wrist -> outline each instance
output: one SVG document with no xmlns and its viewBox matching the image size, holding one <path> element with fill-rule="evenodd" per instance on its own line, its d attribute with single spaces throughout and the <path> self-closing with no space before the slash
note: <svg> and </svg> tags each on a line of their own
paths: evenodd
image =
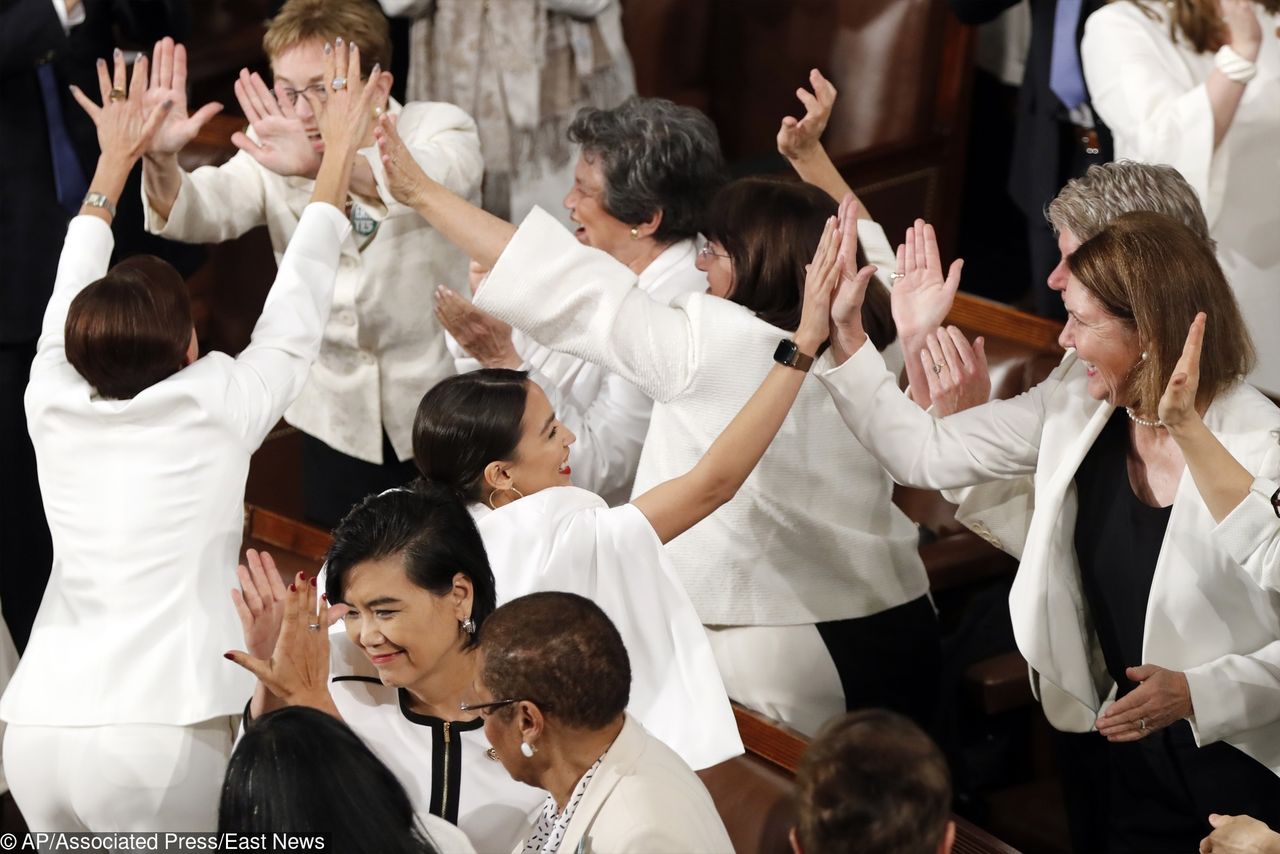
<svg viewBox="0 0 1280 854">
<path fill-rule="evenodd" d="M 803 330 L 798 330 L 793 339 L 800 353 L 806 356 L 816 358 L 818 350 L 826 340 L 825 333 L 821 338 L 816 334 L 808 333 Z"/>
<path fill-rule="evenodd" d="M 804 163 L 813 160 L 815 156 L 820 149 L 820 145 L 815 142 L 801 146 L 795 147 L 788 153 L 783 154 L 791 163 Z"/>
</svg>

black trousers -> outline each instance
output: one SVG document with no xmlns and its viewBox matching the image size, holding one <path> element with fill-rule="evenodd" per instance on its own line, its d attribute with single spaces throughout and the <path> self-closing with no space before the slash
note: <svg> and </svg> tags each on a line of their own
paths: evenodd
<svg viewBox="0 0 1280 854">
<path fill-rule="evenodd" d="M 847 710 L 866 708 L 887 708 L 909 717 L 930 733 L 934 732 L 939 692 L 941 661 L 940 633 L 937 618 L 929 597 L 925 595 L 907 603 L 867 617 L 819 623 L 817 628 L 836 666 L 845 696 Z"/>
<path fill-rule="evenodd" d="M 373 464 L 346 455 L 333 449 L 320 440 L 304 433 L 302 459 L 303 467 L 304 511 L 309 523 L 331 530 L 353 506 L 367 495 L 406 485 L 418 475 L 413 461 L 399 461 L 388 436 L 383 432 L 383 464 Z"/>
<path fill-rule="evenodd" d="M 0 600 L 4 617 L 19 652 L 24 650 L 51 571 L 52 545 L 44 513 L 33 449 L 28 432 L 23 400 L 35 351 L 35 341 L 16 344 L 0 344 L 0 473 L 0 555 L 5 556 L 0 572 Z"/>
<path fill-rule="evenodd" d="M 1193 852 L 1212 829 L 1207 820 L 1210 813 L 1251 815 L 1280 831 L 1280 776 L 1223 741 L 1197 748 L 1187 721 L 1181 721 L 1136 743 L 1110 743 L 1097 734 L 1059 734 L 1058 747 L 1074 851 L 1114 854 L 1147 854 L 1151 852 Z"/>
</svg>

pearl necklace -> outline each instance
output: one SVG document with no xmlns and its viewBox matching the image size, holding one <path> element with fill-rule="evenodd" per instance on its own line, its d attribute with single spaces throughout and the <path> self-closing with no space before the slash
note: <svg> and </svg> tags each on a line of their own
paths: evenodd
<svg viewBox="0 0 1280 854">
<path fill-rule="evenodd" d="M 1141 426 L 1152 428 L 1160 428 L 1165 426 L 1160 419 L 1152 420 L 1143 418 L 1135 413 L 1132 408 L 1126 406 L 1125 410 L 1130 420 Z"/>
</svg>

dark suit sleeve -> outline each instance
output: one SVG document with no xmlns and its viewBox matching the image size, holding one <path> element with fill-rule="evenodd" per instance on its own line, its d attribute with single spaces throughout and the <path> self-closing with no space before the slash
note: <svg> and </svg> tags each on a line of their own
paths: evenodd
<svg viewBox="0 0 1280 854">
<path fill-rule="evenodd" d="M 0 11 L 0 75 L 30 72 L 34 65 L 51 51 L 58 51 L 65 47 L 67 40 L 51 0 L 18 0 Z"/>
<path fill-rule="evenodd" d="M 950 5 L 957 18 L 965 24 L 976 25 L 986 23 L 993 20 L 1007 9 L 1017 4 L 1020 0 L 950 0 Z"/>
<path fill-rule="evenodd" d="M 115 17 L 129 38 L 147 46 L 166 36 L 171 36 L 178 41 L 185 41 L 190 33 L 190 13 L 188 0 L 113 0 Z"/>
</svg>

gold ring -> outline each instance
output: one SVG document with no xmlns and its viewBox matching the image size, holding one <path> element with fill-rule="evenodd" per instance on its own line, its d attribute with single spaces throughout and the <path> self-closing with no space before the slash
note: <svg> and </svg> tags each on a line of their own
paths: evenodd
<svg viewBox="0 0 1280 854">
<path fill-rule="evenodd" d="M 940 374 L 945 364 L 939 363 L 933 363 L 932 369 L 935 374 Z"/>
<path fill-rule="evenodd" d="M 112 88 L 108 94 L 108 99 L 112 102 L 124 101 L 127 97 L 127 93 L 123 90 L 118 88 Z"/>
</svg>

